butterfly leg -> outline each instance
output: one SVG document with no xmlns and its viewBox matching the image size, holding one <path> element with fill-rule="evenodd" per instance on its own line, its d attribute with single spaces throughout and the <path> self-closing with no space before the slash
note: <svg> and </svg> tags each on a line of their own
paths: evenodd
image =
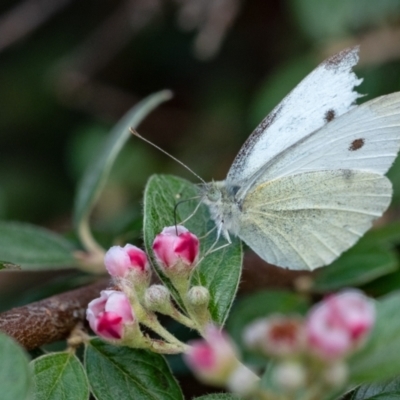
<svg viewBox="0 0 400 400">
<path fill-rule="evenodd" d="M 201 205 L 202 204 L 201 201 L 200 201 L 197 206 L 196 206 L 194 210 L 188 217 L 183 220 L 184 221 L 179 222 L 179 225 L 182 225 L 192 218 L 196 213 Z M 189 200 L 198 199 L 198 197 L 194 197 L 196 198 L 187 199 Z"/>
<path fill-rule="evenodd" d="M 210 247 L 206 253 L 203 258 L 210 254 L 214 252 L 222 249 L 232 244 L 229 234 L 230 233 L 226 230 L 223 230 L 222 227 L 223 225 L 221 224 L 218 228 L 217 238 L 216 239 L 211 247 Z M 227 241 L 227 243 L 216 248 L 215 247 L 217 244 L 221 236 L 221 232 L 222 234 L 222 235 Z"/>
</svg>

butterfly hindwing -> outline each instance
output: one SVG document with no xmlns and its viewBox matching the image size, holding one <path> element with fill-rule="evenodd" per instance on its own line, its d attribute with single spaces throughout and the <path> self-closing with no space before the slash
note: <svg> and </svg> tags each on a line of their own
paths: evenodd
<svg viewBox="0 0 400 400">
<path fill-rule="evenodd" d="M 342 169 L 344 170 L 308 172 L 293 176 L 285 177 L 262 184 L 254 188 L 245 198 L 240 216 L 240 226 L 239 237 L 264 259 L 276 265 L 293 269 L 307 269 L 312 270 L 320 266 L 328 264 L 338 257 L 341 253 L 353 245 L 372 225 L 372 221 L 381 215 L 389 205 L 392 193 L 391 183 L 386 177 L 375 173 Z"/>
</svg>

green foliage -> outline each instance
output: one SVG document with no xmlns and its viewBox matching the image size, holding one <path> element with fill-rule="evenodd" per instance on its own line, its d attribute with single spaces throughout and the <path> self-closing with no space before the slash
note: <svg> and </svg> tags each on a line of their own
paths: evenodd
<svg viewBox="0 0 400 400">
<path fill-rule="evenodd" d="M 197 197 L 196 200 L 185 202 L 178 206 L 176 212 L 177 222 L 183 221 L 191 214 L 200 200 L 198 190 L 196 186 L 185 180 L 176 177 L 163 175 L 156 175 L 151 177 L 146 187 L 144 198 L 144 236 L 147 253 L 152 255 L 152 244 L 155 237 L 164 227 L 174 225 L 174 207 L 177 201 Z M 223 325 L 235 296 L 241 274 L 242 260 L 241 245 L 237 239 L 233 239 L 233 244 L 207 255 L 196 269 L 192 279 L 193 284 L 207 287 L 211 296 L 210 311 L 213 319 L 218 325 Z M 183 225 L 200 238 L 206 235 L 214 226 L 210 219 L 207 206 L 201 205 L 198 211 Z M 152 259 L 153 266 L 162 281 L 171 291 L 176 301 L 183 307 L 183 302 L 169 280 L 164 274 L 156 262 Z M 216 240 L 216 231 L 201 239 L 201 255 L 204 255 Z M 226 244 L 225 240 L 221 239 L 216 246 Z"/>
<path fill-rule="evenodd" d="M 310 37 L 316 40 L 320 40 L 325 38 L 342 37 L 356 31 L 364 29 L 371 26 L 377 26 L 384 20 L 400 14 L 400 3 L 396 0 L 383 0 L 378 3 L 372 2 L 368 0 L 327 0 L 323 1 L 313 0 L 292 0 L 290 3 L 300 26 Z"/>
<path fill-rule="evenodd" d="M 349 360 L 350 374 L 350 380 L 355 383 L 380 381 L 388 379 L 398 374 L 400 370 L 400 357 L 398 356 L 400 352 L 400 318 L 397 317 L 400 307 L 400 292 L 395 292 L 388 296 L 377 302 L 377 319 L 372 333 L 366 345 Z"/>
<path fill-rule="evenodd" d="M 360 386 L 351 393 L 349 400 L 400 400 L 400 381 L 399 377 L 394 379 L 380 383 L 376 383 L 366 384 Z"/>
<path fill-rule="evenodd" d="M 161 103 L 171 98 L 171 93 L 168 91 L 163 91 L 150 96 L 132 108 L 116 125 L 111 132 L 104 144 L 103 150 L 99 154 L 92 164 L 88 168 L 78 188 L 74 209 L 74 218 L 76 227 L 82 238 L 87 228 L 88 217 L 99 196 L 116 158 L 124 145 L 131 135 L 130 128 L 136 128 L 145 117 L 155 108 Z"/>
<path fill-rule="evenodd" d="M 34 400 L 57 400 L 61 399 L 66 400 L 84 400 L 89 398 L 89 389 L 87 377 L 82 365 L 76 356 L 70 352 L 61 352 L 48 354 L 37 358 L 31 362 L 33 368 L 34 378 Z"/>
<path fill-rule="evenodd" d="M 27 355 L 23 349 L 11 338 L 0 332 L 0 396 L 2 400 L 29 400 L 31 391 L 32 383 L 31 371 L 29 367 L 29 360 Z"/>
<path fill-rule="evenodd" d="M 85 367 L 92 391 L 97 400 L 112 400 L 116 399 L 133 400 L 183 400 L 183 396 L 179 387 L 166 362 L 162 356 L 143 350 L 112 346 L 98 339 L 92 339 L 87 345 L 85 356 Z"/>
<path fill-rule="evenodd" d="M 46 229 L 33 226 L 29 224 L 13 222 L 3 222 L 0 222 L 0 259 L 4 260 L 8 263 L 20 265 L 24 270 L 32 270 L 68 268 L 76 266 L 76 262 L 73 256 L 73 247 L 66 239 Z"/>
</svg>

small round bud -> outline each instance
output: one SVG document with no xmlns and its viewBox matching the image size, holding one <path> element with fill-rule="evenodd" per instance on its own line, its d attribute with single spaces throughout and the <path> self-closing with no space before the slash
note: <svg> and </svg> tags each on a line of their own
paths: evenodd
<svg viewBox="0 0 400 400">
<path fill-rule="evenodd" d="M 207 288 L 203 286 L 194 286 L 188 291 L 187 295 L 187 299 L 190 304 L 191 305 L 195 307 L 204 306 L 208 306 L 210 299 L 210 294 Z"/>
<path fill-rule="evenodd" d="M 228 379 L 226 385 L 230 392 L 237 394 L 241 396 L 246 397 L 256 388 L 259 382 L 259 377 L 255 374 L 243 364 L 239 364 L 237 368 L 232 372 Z"/>
<path fill-rule="evenodd" d="M 161 285 L 151 285 L 148 289 L 147 287 L 144 297 L 144 303 L 146 308 L 151 311 L 155 311 L 163 313 L 168 313 L 171 308 L 170 292 L 165 286 Z"/>
<path fill-rule="evenodd" d="M 282 389 L 286 391 L 291 391 L 300 389 L 304 387 L 306 383 L 306 371 L 302 365 L 296 362 L 288 362 L 290 361 L 278 364 L 273 372 L 273 379 L 276 384 Z"/>
</svg>

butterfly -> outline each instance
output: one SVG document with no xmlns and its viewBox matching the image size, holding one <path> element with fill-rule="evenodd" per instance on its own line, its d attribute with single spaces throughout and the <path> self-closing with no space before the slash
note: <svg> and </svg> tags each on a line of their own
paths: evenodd
<svg viewBox="0 0 400 400">
<path fill-rule="evenodd" d="M 230 242 L 229 232 L 239 237 L 263 259 L 269 263 L 295 270 L 312 270 L 330 263 L 351 246 L 371 227 L 374 220 L 382 215 L 389 205 L 392 197 L 392 184 L 385 175 L 396 157 L 400 146 L 400 92 L 386 95 L 356 106 L 355 101 L 360 95 L 353 89 L 362 82 L 351 69 L 358 61 L 358 46 L 342 51 L 324 61 L 295 87 L 283 100 L 259 125 L 245 142 L 235 159 L 224 181 L 207 183 L 203 188 L 203 201 L 208 207 L 220 233 Z"/>
</svg>

